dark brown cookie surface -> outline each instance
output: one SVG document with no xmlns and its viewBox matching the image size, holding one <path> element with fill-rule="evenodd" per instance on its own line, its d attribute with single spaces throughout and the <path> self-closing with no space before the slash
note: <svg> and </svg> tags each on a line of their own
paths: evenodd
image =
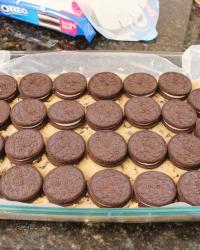
<svg viewBox="0 0 200 250">
<path fill-rule="evenodd" d="M 0 100 L 2 100 L 11 101 L 17 94 L 18 86 L 17 88 L 17 83 L 16 79 L 8 75 L 0 75 Z"/>
<path fill-rule="evenodd" d="M 78 168 L 70 166 L 61 166 L 63 167 L 58 167 L 49 172 L 45 177 L 44 180 L 43 188 L 44 192 L 48 199 L 50 201 L 57 204 L 61 204 L 70 205 L 78 201 L 82 197 L 86 190 L 86 183 L 84 177 L 82 173 Z"/>
<path fill-rule="evenodd" d="M 160 119 L 161 113 L 161 109 L 157 102 L 152 99 L 153 98 L 147 97 L 132 97 L 125 105 L 125 114 L 128 121 L 131 125 L 141 128 L 150 128 L 156 125 Z"/>
<path fill-rule="evenodd" d="M 199 119 L 196 123 L 196 126 L 194 131 L 194 135 L 200 138 L 200 120 Z"/>
<path fill-rule="evenodd" d="M 4 155 L 4 149 L 5 141 L 4 137 L 0 134 L 0 157 L 1 159 Z"/>
<path fill-rule="evenodd" d="M 103 130 L 97 132 L 90 137 L 87 144 L 87 147 L 89 155 L 94 162 L 105 167 L 113 167 L 117 165 L 119 165 L 125 160 L 127 153 L 127 145 L 123 137 L 115 132 L 108 130 Z"/>
<path fill-rule="evenodd" d="M 199 117 L 200 115 L 200 89 L 196 89 L 192 91 L 189 95 L 187 100 L 190 105 L 195 109 Z"/>
<path fill-rule="evenodd" d="M 183 99 L 187 97 L 187 96 L 190 92 L 192 88 L 192 84 L 189 78 L 182 74 L 174 72 L 166 72 L 160 76 L 158 82 L 160 94 L 161 93 L 165 98 L 170 99 L 174 99 L 172 98 L 179 99 Z"/>
<path fill-rule="evenodd" d="M 150 96 L 154 95 L 157 88 L 157 82 L 156 78 L 149 74 L 145 73 L 135 73 L 126 77 L 126 78 L 124 81 L 124 89 L 126 94 L 131 97 L 142 96 Z"/>
<path fill-rule="evenodd" d="M 179 134 L 171 138 L 168 144 L 168 154 L 171 161 L 174 165 L 183 169 L 190 170 L 192 170 L 200 167 L 200 142 L 199 138 L 195 137 L 194 135 L 188 134 Z"/>
<path fill-rule="evenodd" d="M 110 169 L 105 169 L 107 170 L 103 170 L 99 171 L 92 176 L 88 183 L 88 191 L 90 196 L 92 200 L 97 206 L 102 207 L 123 207 L 131 198 L 132 193 L 132 189 L 131 184 L 127 176 L 120 172 L 116 170 Z"/>
<path fill-rule="evenodd" d="M 9 137 L 7 139 L 5 145 L 5 150 L 6 154 L 10 161 L 17 164 L 18 163 L 32 163 L 32 162 L 40 157 L 43 151 L 44 147 L 44 141 L 42 136 L 37 130 L 31 129 L 23 129 L 13 134 Z"/>
<path fill-rule="evenodd" d="M 79 126 L 84 122 L 85 118 L 85 114 L 84 107 L 79 103 L 75 101 L 70 100 L 66 100 L 64 101 L 60 101 L 53 104 L 52 104 L 48 110 L 48 116 L 52 125 L 60 129 L 71 129 Z"/>
<path fill-rule="evenodd" d="M 94 75 L 89 81 L 88 85 L 88 89 L 91 95 L 96 99 L 116 99 L 120 94 L 122 90 L 123 86 L 122 81 L 116 74 L 109 72 L 102 72 Z"/>
<path fill-rule="evenodd" d="M 176 186 L 173 180 L 167 175 L 163 173 L 156 171 L 149 171 L 141 174 L 137 177 L 134 183 L 134 191 L 135 197 L 139 204 L 142 206 L 158 207 L 173 203 L 176 198 Z"/>
<path fill-rule="evenodd" d="M 177 182 L 178 197 L 179 201 L 185 202 L 191 205 L 196 206 L 200 206 L 200 172 L 198 171 L 191 171 L 184 173 L 179 179 L 178 184 Z"/>
<path fill-rule="evenodd" d="M 4 129 L 8 124 L 10 121 L 10 108 L 9 104 L 5 101 L 4 100 L 0 100 L 0 129 Z"/>
<path fill-rule="evenodd" d="M 29 201 L 36 197 L 41 191 L 43 179 L 39 171 L 35 168 L 30 165 L 18 165 L 20 166 L 16 166 L 12 167 L 5 172 L 1 178 L 0 185 L 1 194 L 2 194 L 4 198 L 9 199 L 7 200 L 26 202 L 24 201 Z"/>
<path fill-rule="evenodd" d="M 129 155 L 133 162 L 134 162 L 138 165 L 145 168 L 154 168 L 159 166 L 164 160 L 166 156 L 167 152 L 167 145 L 163 138 L 158 134 L 154 132 L 150 131 L 141 131 L 134 133 L 130 138 L 128 142 L 128 149 Z"/>
<path fill-rule="evenodd" d="M 163 105 L 162 112 L 163 122 L 166 127 L 173 132 L 177 133 L 186 132 L 190 132 L 194 129 L 197 118 L 197 115 L 194 109 L 190 105 L 185 102 L 177 100 L 170 100 Z"/>
<path fill-rule="evenodd" d="M 48 140 L 47 142 L 46 149 L 48 158 L 51 163 L 57 166 L 62 165 L 71 164 L 79 162 L 83 157 L 85 152 L 85 143 L 82 137 L 78 134 L 72 131 L 59 131 L 51 136 Z"/>
<path fill-rule="evenodd" d="M 88 107 L 86 114 L 87 123 L 95 130 L 113 129 L 117 128 L 121 125 L 123 118 L 123 112 L 120 106 L 114 102 L 110 100 L 101 100 L 94 103 Z"/>
<path fill-rule="evenodd" d="M 46 114 L 47 112 L 46 107 L 43 102 L 40 101 L 36 99 L 25 99 L 15 104 L 12 109 L 10 114 L 12 122 L 15 127 L 19 129 L 31 128 L 35 128 L 37 129 L 41 128 L 44 124 L 46 119 Z"/>
<path fill-rule="evenodd" d="M 54 80 L 54 84 L 55 94 L 61 98 L 66 99 L 74 99 L 80 97 L 86 91 L 87 85 L 87 79 L 82 74 L 74 72 L 69 72 L 60 75 Z"/>
<path fill-rule="evenodd" d="M 20 82 L 19 87 L 20 94 L 22 98 L 33 98 L 42 100 L 46 100 L 50 95 L 52 90 L 53 84 L 53 83 L 50 77 L 44 74 L 40 73 L 32 73 L 23 77 Z"/>
</svg>

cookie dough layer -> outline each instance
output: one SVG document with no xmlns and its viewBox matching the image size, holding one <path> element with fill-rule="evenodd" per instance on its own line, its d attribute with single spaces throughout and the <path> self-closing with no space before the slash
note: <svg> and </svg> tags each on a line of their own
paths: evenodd
<svg viewBox="0 0 200 250">
<path fill-rule="evenodd" d="M 131 160 L 127 158 L 125 162 L 119 166 L 115 167 L 114 169 L 118 170 L 129 176 L 132 185 L 139 174 L 150 170 L 144 169 L 134 164 Z M 76 166 L 81 169 L 87 181 L 93 176 L 96 172 L 105 168 L 98 165 L 91 160 L 88 155 Z M 177 183 L 179 178 L 185 171 L 178 168 L 173 165 L 170 161 L 166 160 L 162 165 L 155 169 L 156 171 L 160 171 L 168 175 Z M 127 141 L 134 132 L 142 130 L 131 126 L 128 122 L 124 120 L 123 124 L 115 131 L 122 135 L 126 141 Z M 39 162 L 35 162 L 34 165 L 40 172 L 44 176 L 51 170 L 55 167 L 48 161 L 48 160 L 45 154 L 44 154 Z M 174 134 L 165 128 L 161 121 L 159 124 L 150 130 L 157 132 L 159 134 L 168 142 Z M 82 136 L 87 143 L 88 138 L 96 131 L 92 130 L 87 124 L 85 126 L 78 128 L 74 130 Z M 87 195 L 76 204 L 71 207 L 80 208 L 92 208 L 97 207 L 89 198 Z M 53 134 L 59 130 L 54 127 L 49 123 L 45 127 L 40 130 L 44 138 L 45 142 Z M 95 101 L 90 95 L 86 94 L 77 100 L 79 102 L 86 108 Z M 5 171 L 12 166 L 9 160 L 5 157 L 4 161 L 0 162 L 0 175 Z M 52 95 L 45 103 L 47 108 L 56 102 L 61 100 L 58 96 Z M 5 130 L 7 131 L 2 131 L 2 135 L 5 137 L 10 135 L 17 131 L 13 125 L 11 125 Z M 152 98 L 157 101 L 161 107 L 167 101 L 158 93 Z M 116 102 L 123 108 L 125 104 L 129 98 L 123 94 Z M 34 201 L 35 204 L 45 204 L 49 203 L 45 195 Z M 125 207 L 138 207 L 138 204 L 132 199 Z M 193 90 L 200 86 L 198 82 L 193 82 Z M 22 99 L 17 98 L 11 103 L 11 107 Z M 21 77 L 16 77 L 18 83 Z M 56 76 L 52 75 L 51 77 L 53 80 Z M 125 78 L 122 75 L 121 78 Z"/>
</svg>

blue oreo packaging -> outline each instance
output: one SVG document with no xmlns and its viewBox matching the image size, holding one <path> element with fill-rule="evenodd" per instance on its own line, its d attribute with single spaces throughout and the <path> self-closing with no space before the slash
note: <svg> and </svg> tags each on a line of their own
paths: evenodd
<svg viewBox="0 0 200 250">
<path fill-rule="evenodd" d="M 74 37 L 77 36 L 84 36 L 90 43 L 94 37 L 96 33 L 93 27 L 88 20 L 81 10 L 76 2 L 72 0 L 61 0 L 57 1 L 47 0 L 27 0 L 23 1 L 17 0 L 0 0 L 0 15 L 5 16 L 23 21 L 55 30 Z"/>
</svg>

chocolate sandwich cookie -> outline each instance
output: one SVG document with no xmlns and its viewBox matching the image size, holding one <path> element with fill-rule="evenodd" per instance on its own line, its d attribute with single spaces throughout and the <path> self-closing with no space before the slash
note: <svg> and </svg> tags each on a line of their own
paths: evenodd
<svg viewBox="0 0 200 250">
<path fill-rule="evenodd" d="M 0 182 L 0 190 L 3 197 L 9 200 L 16 201 L 24 202 L 27 201 L 31 201 L 40 193 L 42 188 L 43 178 L 38 170 L 30 165 L 19 165 L 9 168 L 2 176 Z"/>
<path fill-rule="evenodd" d="M 171 131 L 175 133 L 188 133 L 193 131 L 195 127 L 197 116 L 196 111 L 190 105 L 185 102 L 178 100 L 170 100 L 164 104 L 162 110 L 163 124 Z"/>
<path fill-rule="evenodd" d="M 157 82 L 156 78 L 149 74 L 145 73 L 135 73 L 126 77 L 124 81 L 124 90 L 127 95 L 127 96 L 131 97 L 144 96 L 152 96 L 155 94 L 157 87 Z"/>
<path fill-rule="evenodd" d="M 149 97 L 132 97 L 125 105 L 125 114 L 127 119 L 130 124 L 136 127 L 141 128 L 151 128 L 155 126 L 159 121 L 161 116 L 161 109 L 158 103 L 151 98 Z"/>
<path fill-rule="evenodd" d="M 50 106 L 50 107 L 47 112 L 50 122 L 53 126 L 59 129 L 70 129 L 75 128 L 79 126 L 84 122 L 85 118 L 85 114 L 84 107 L 79 103 L 75 101 L 69 100 L 64 100 L 66 101 L 61 101 L 57 102 Z"/>
<path fill-rule="evenodd" d="M 130 138 L 128 142 L 128 149 L 129 155 L 132 161 L 136 164 L 144 168 L 151 168 L 149 169 L 155 168 L 162 164 L 167 154 L 167 145 L 163 138 L 158 134 L 154 132 L 150 131 L 140 131 L 135 133 L 130 137 Z"/>
<path fill-rule="evenodd" d="M 44 141 L 42 136 L 37 130 L 31 129 L 23 129 L 13 134 L 9 137 L 7 139 L 5 145 L 5 152 L 10 161 L 16 164 L 20 163 L 21 164 L 31 163 L 36 160 L 40 158 L 43 152 L 44 148 Z"/>
<path fill-rule="evenodd" d="M 200 167 L 200 142 L 199 138 L 195 137 L 194 135 L 188 134 L 179 134 L 173 137 L 172 137 L 168 144 L 168 152 L 169 158 L 174 165 L 180 168 L 187 170 L 191 170 L 196 169 Z"/>
<path fill-rule="evenodd" d="M 200 121 L 199 119 L 196 123 L 196 126 L 194 131 L 194 135 L 198 137 L 199 139 L 200 137 Z"/>
<path fill-rule="evenodd" d="M 88 189 L 89 195 L 93 202 L 99 207 L 122 207 L 126 205 L 131 198 L 132 194 L 132 187 L 129 178 L 121 172 L 111 169 L 105 169 L 107 170 L 102 170 L 95 173 L 89 181 L 88 184 Z"/>
<path fill-rule="evenodd" d="M 158 207 L 170 204 L 174 202 L 176 198 L 176 186 L 173 180 L 167 175 L 163 173 L 156 171 L 150 171 L 142 173 L 138 176 L 137 177 L 134 183 L 134 192 L 135 198 L 139 204 L 139 206 L 152 207 Z"/>
<path fill-rule="evenodd" d="M 68 72 L 70 73 L 66 73 L 62 74 L 55 78 L 54 82 L 54 86 L 55 94 L 61 98 L 64 99 L 75 99 L 83 95 L 85 92 L 87 88 L 87 80 L 84 75 L 74 72 Z"/>
<path fill-rule="evenodd" d="M 179 201 L 181 201 L 189 204 L 195 206 L 200 206 L 200 172 L 198 171 L 191 171 L 184 173 L 179 179 L 179 180 L 177 184 L 178 197 Z"/>
<path fill-rule="evenodd" d="M 167 99 L 183 99 L 187 97 L 187 96 L 190 92 L 192 88 L 192 84 L 189 78 L 182 74 L 175 72 L 166 72 L 160 76 L 158 81 L 159 89 L 160 94 Z"/>
<path fill-rule="evenodd" d="M 18 88 L 16 79 L 8 75 L 0 75 L 0 100 L 11 101 L 15 98 L 18 92 Z"/>
<path fill-rule="evenodd" d="M 47 156 L 50 162 L 55 165 L 57 166 L 69 164 L 73 164 L 78 162 L 83 158 L 85 151 L 85 143 L 83 139 L 80 135 L 73 131 L 59 131 L 54 134 L 48 139 L 46 147 Z"/>
<path fill-rule="evenodd" d="M 4 154 L 4 148 L 5 142 L 4 138 L 0 133 L 0 158 L 3 158 Z"/>
<path fill-rule="evenodd" d="M 88 122 L 89 126 L 95 130 L 114 129 L 118 128 L 121 124 L 123 120 L 123 112 L 120 106 L 114 102 L 110 100 L 101 100 L 94 103 L 88 107 L 86 114 L 87 124 Z"/>
<path fill-rule="evenodd" d="M 187 100 L 190 105 L 196 110 L 198 116 L 200 116 L 200 87 L 199 89 L 193 90 L 189 95 Z"/>
<path fill-rule="evenodd" d="M 46 121 L 47 113 L 46 107 L 42 101 L 35 99 L 25 99 L 15 104 L 10 113 L 11 120 L 13 124 L 17 129 L 21 129 L 32 128 L 39 129 L 43 127 Z"/>
<path fill-rule="evenodd" d="M 86 183 L 84 177 L 82 173 L 78 168 L 71 166 L 62 166 L 54 169 L 47 174 L 44 179 L 43 190 L 45 194 L 50 202 L 58 204 L 69 205 L 73 204 L 77 202 L 82 198 L 86 191 Z"/>
<path fill-rule="evenodd" d="M 121 93 L 123 88 L 123 84 L 121 78 L 120 80 L 119 76 L 113 73 L 109 72 L 102 72 L 94 75 L 89 81 L 88 85 L 88 89 L 90 93 L 94 98 L 95 99 L 108 99 L 110 100 L 117 99 L 117 97 L 119 97 Z"/>
<path fill-rule="evenodd" d="M 10 108 L 9 104 L 5 101 L 4 100 L 0 100 L 0 129 L 5 129 L 10 122 Z"/>
<path fill-rule="evenodd" d="M 107 167 L 113 167 L 119 165 L 125 160 L 127 153 L 127 145 L 123 137 L 115 132 L 108 130 L 103 131 L 103 130 L 97 132 L 90 137 L 87 144 L 87 149 L 90 157 L 93 161 L 102 166 Z"/>
<path fill-rule="evenodd" d="M 39 99 L 43 101 L 48 99 L 48 98 L 51 94 L 53 83 L 50 77 L 44 74 L 40 73 L 32 73 L 23 77 L 20 82 L 19 86 L 19 90 L 20 94 L 23 99 L 28 98 L 32 98 Z"/>
</svg>

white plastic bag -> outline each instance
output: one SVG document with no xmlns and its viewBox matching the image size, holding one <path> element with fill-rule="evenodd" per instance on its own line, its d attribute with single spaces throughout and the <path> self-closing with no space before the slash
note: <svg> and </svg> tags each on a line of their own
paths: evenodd
<svg viewBox="0 0 200 250">
<path fill-rule="evenodd" d="M 111 0 L 77 0 L 84 13 L 87 17 L 96 30 L 104 36 L 109 39 L 129 41 L 148 40 L 154 39 L 157 35 L 156 26 L 159 14 L 159 5 L 158 0 L 119 0 L 115 1 Z"/>
<path fill-rule="evenodd" d="M 183 72 L 190 77 L 191 80 L 200 80 L 200 45 L 192 45 L 183 53 L 182 60 L 182 64 Z"/>
</svg>

